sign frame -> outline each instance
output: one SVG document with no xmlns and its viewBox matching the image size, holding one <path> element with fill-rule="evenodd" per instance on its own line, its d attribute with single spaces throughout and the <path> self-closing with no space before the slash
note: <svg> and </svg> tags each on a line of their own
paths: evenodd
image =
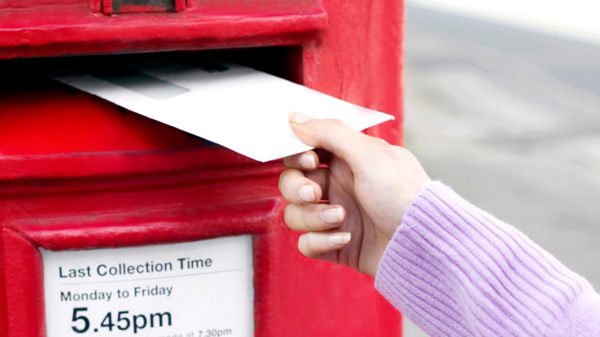
<svg viewBox="0 0 600 337">
<path fill-rule="evenodd" d="M 254 309 L 255 329 L 258 336 L 263 317 L 261 308 L 266 307 L 270 297 L 274 296 L 273 287 L 266 286 L 269 279 L 275 279 L 276 268 L 272 265 L 274 261 L 267 257 L 277 253 L 273 249 L 282 246 L 274 242 L 284 228 L 272 225 L 278 222 L 284 206 L 280 198 L 271 196 L 269 189 L 261 188 L 257 193 L 254 200 L 242 200 L 234 195 L 236 191 L 227 189 L 218 195 L 205 193 L 207 197 L 212 195 L 212 203 L 206 203 L 206 198 L 190 198 L 188 193 L 208 192 L 212 185 L 202 185 L 194 191 L 183 192 L 185 201 L 173 208 L 161 210 L 156 214 L 140 214 L 139 209 L 131 208 L 118 213 L 119 221 L 109 221 L 115 214 L 107 216 L 94 216 L 95 221 L 77 216 L 49 219 L 31 218 L 12 225 L 2 224 L 0 243 L 0 290 L 7 296 L 0 296 L 0 336 L 46 336 L 44 285 L 44 266 L 39 248 L 55 251 L 144 246 L 185 242 L 229 236 L 252 235 L 253 263 Z M 107 210 L 121 201 L 117 200 L 98 200 L 102 209 Z M 183 209 L 189 214 L 179 214 Z M 196 205 L 192 210 L 191 201 Z"/>
</svg>

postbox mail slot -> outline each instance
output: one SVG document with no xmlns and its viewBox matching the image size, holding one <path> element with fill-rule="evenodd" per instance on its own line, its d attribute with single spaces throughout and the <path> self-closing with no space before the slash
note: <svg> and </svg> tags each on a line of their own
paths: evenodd
<svg viewBox="0 0 600 337">
<path fill-rule="evenodd" d="M 102 10 L 105 15 L 123 13 L 137 13 L 160 12 L 178 12 L 185 9 L 185 0 L 103 0 L 102 5 Z"/>
<path fill-rule="evenodd" d="M 4 78 L 0 88 L 0 181 L 28 178 L 103 176 L 119 175 L 125 172 L 134 175 L 156 171 L 167 172 L 195 169 L 211 171 L 212 180 L 218 176 L 231 178 L 235 175 L 251 176 L 281 173 L 279 161 L 266 165 L 260 165 L 254 160 L 147 118 L 125 110 L 111 103 L 74 90 L 48 78 L 34 69 L 45 63 L 45 59 L 16 60 L 0 61 L 0 72 Z M 167 57 L 210 73 L 226 71 L 227 67 L 209 60 L 214 58 L 229 60 L 298 83 L 303 83 L 300 58 L 301 49 L 297 47 L 269 47 L 193 52 L 169 53 Z M 129 77 L 115 77 L 111 68 L 120 65 L 109 61 L 114 58 L 108 55 L 62 58 L 66 63 L 88 72 L 92 72 L 107 81 L 139 91 L 129 80 L 144 74 L 132 71 Z M 172 85 L 169 90 L 161 91 L 161 95 L 177 94 L 186 88 Z M 56 135 L 62 135 L 52 141 L 40 143 L 39 139 L 50 139 Z M 235 173 L 224 169 L 237 167 L 244 167 Z M 0 197 L 7 192 L 0 183 Z"/>
</svg>

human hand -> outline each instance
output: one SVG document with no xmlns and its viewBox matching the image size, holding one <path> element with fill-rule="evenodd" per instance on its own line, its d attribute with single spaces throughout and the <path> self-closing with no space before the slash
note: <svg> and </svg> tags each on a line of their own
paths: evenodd
<svg viewBox="0 0 600 337">
<path fill-rule="evenodd" d="M 298 247 L 301 253 L 308 257 L 346 265 L 360 272 L 375 276 L 385 248 L 401 222 L 405 210 L 424 185 L 430 180 L 417 159 L 406 149 L 391 145 L 380 139 L 368 136 L 351 128 L 338 120 L 317 120 L 298 113 L 290 113 L 290 125 L 295 134 L 307 145 L 329 151 L 328 168 L 319 167 L 319 159 L 314 150 L 285 158 L 284 163 L 288 168 L 280 176 L 279 189 L 286 200 L 290 202 L 285 211 L 285 222 L 291 229 L 308 232 L 300 236 Z"/>
</svg>

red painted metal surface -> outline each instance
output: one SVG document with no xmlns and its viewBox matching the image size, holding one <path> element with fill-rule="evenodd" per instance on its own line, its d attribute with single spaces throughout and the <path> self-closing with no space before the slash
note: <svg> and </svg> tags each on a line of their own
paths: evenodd
<svg viewBox="0 0 600 337">
<path fill-rule="evenodd" d="M 139 13 L 104 15 L 113 13 L 110 1 L 105 1 L 103 10 L 100 0 L 83 1 L 79 0 L 33 0 L 24 2 L 0 1 L 0 58 L 33 57 L 63 55 L 202 49 L 247 46 L 297 44 L 313 39 L 327 24 L 327 16 L 318 0 L 239 0 L 199 1 L 182 11 L 166 13 Z"/>
<path fill-rule="evenodd" d="M 285 203 L 277 191 L 278 174 L 283 168 L 280 162 L 260 164 L 221 147 L 127 111 L 89 95 L 60 86 L 33 73 L 15 72 L 9 61 L 0 61 L 3 77 L 0 90 L 0 337 L 45 337 L 42 263 L 38 247 L 55 250 L 132 246 L 190 241 L 227 235 L 254 234 L 256 336 L 400 336 L 401 330 L 400 316 L 372 287 L 373 280 L 341 266 L 305 259 L 295 249 L 298 235 L 286 227 L 281 216 Z M 369 129 L 368 133 L 400 145 L 402 141 L 402 43 L 403 2 L 391 0 L 251 0 L 187 0 L 185 9 L 177 13 L 140 13 L 104 15 L 101 0 L 38 0 L 26 2 L 0 2 L 0 58 L 181 50 L 220 49 L 247 46 L 289 46 L 225 51 L 228 58 L 300 83 L 345 100 L 395 115 L 397 121 Z"/>
<path fill-rule="evenodd" d="M 329 27 L 324 30 L 322 38 L 306 44 L 304 56 L 305 84 L 314 89 L 356 104 L 394 115 L 396 120 L 369 129 L 367 133 L 384 139 L 392 144 L 402 145 L 403 137 L 402 93 L 403 51 L 403 43 L 404 1 L 384 0 L 327 0 L 322 2 L 329 19 Z"/>
</svg>

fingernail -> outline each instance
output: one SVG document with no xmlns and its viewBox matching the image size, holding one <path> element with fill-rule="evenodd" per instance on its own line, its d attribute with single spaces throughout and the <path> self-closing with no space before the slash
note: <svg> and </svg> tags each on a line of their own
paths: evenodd
<svg viewBox="0 0 600 337">
<path fill-rule="evenodd" d="M 315 202 L 314 189 L 311 185 L 305 185 L 300 187 L 298 191 L 298 195 L 300 199 L 306 202 Z"/>
<path fill-rule="evenodd" d="M 343 221 L 344 217 L 344 212 L 342 208 L 341 207 L 337 207 L 335 208 L 327 209 L 323 211 L 320 215 L 321 220 L 325 223 L 339 223 Z"/>
<path fill-rule="evenodd" d="M 351 238 L 351 234 L 347 232 L 340 232 L 336 233 L 333 233 L 328 236 L 328 243 L 331 245 L 345 245 L 350 242 Z"/>
<path fill-rule="evenodd" d="M 301 113 L 296 112 L 292 112 L 288 114 L 289 120 L 290 122 L 298 124 L 303 124 L 311 120 L 312 118 L 308 116 Z"/>
<path fill-rule="evenodd" d="M 308 154 L 302 154 L 298 159 L 298 163 L 304 168 L 311 169 L 315 168 L 316 164 L 313 156 Z"/>
</svg>

